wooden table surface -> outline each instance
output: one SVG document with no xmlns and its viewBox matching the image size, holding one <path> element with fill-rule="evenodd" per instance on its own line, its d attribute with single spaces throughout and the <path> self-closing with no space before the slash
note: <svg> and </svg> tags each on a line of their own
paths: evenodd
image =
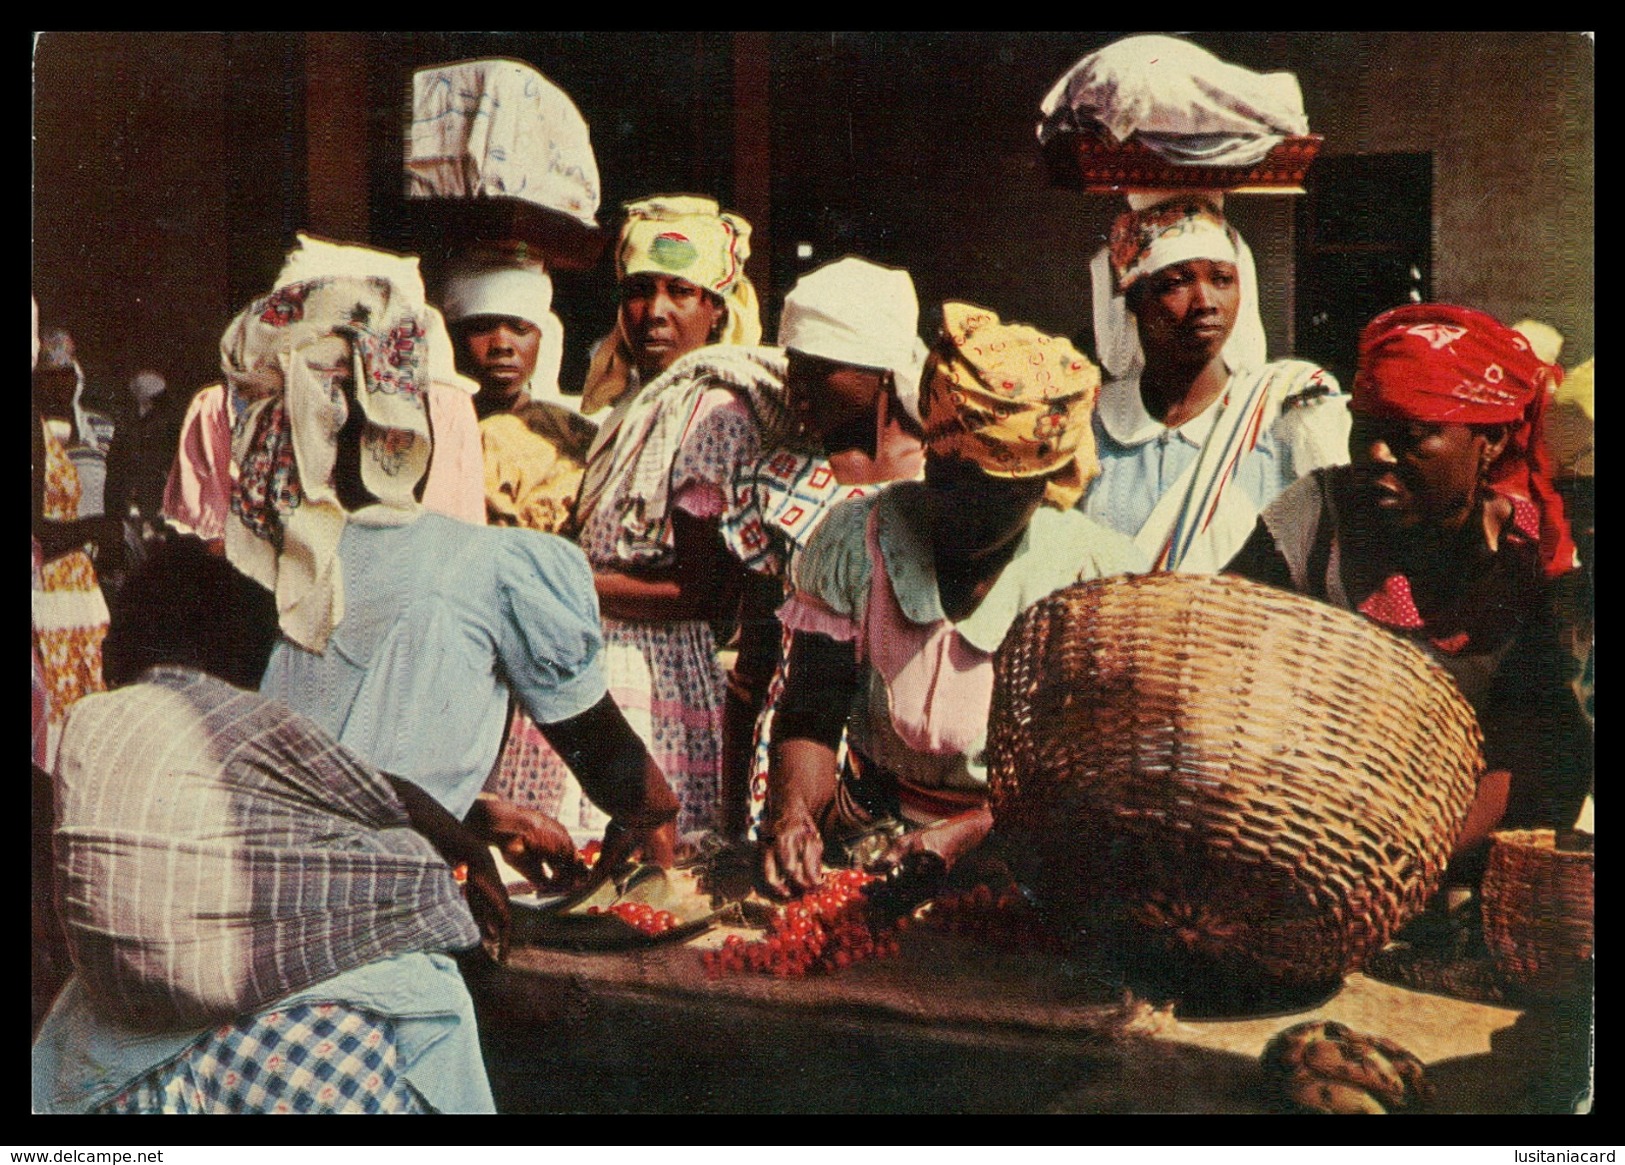
<svg viewBox="0 0 1625 1165">
<path fill-rule="evenodd" d="M 729 930 L 722 927 L 688 943 L 597 955 L 520 947 L 503 967 L 471 962 L 467 969 L 499 1108 L 517 1112 L 1271 1112 L 1256 1060 L 1271 1035 L 1301 1020 L 1325 1018 L 1396 1040 L 1423 1060 L 1438 1091 L 1435 1112 L 1572 1112 L 1587 1079 L 1589 1008 L 1495 1007 L 1405 989 L 1355 974 L 1336 995 L 1299 1013 L 1198 1021 L 1135 999 L 1068 958 L 919 929 L 905 932 L 898 958 L 857 965 L 838 974 L 792 979 L 747 974 L 709 978 L 698 951 L 721 944 Z"/>
</svg>

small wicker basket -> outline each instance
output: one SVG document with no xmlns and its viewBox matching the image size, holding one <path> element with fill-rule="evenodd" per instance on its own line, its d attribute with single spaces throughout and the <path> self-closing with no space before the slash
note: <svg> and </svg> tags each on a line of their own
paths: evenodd
<svg viewBox="0 0 1625 1165">
<path fill-rule="evenodd" d="M 1535 997 L 1564 998 L 1585 993 L 1592 985 L 1594 930 L 1594 879 L 1592 836 L 1541 829 L 1495 833 L 1481 891 L 1485 941 L 1500 977 L 1513 989 Z"/>
<path fill-rule="evenodd" d="M 1107 943 L 1266 984 L 1305 986 L 1335 980 L 1382 946 L 1437 888 L 1483 768 L 1478 720 L 1447 674 L 1417 649 L 1352 613 L 1294 594 L 1235 577 L 1153 573 L 1078 584 L 1037 603 L 1015 624 L 998 653 L 987 749 L 996 820 L 1034 857 L 1038 889 L 1065 920 Z"/>
</svg>

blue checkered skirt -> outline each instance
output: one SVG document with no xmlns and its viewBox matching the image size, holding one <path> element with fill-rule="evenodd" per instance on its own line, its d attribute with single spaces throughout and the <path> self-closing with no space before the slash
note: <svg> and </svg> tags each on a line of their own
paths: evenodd
<svg viewBox="0 0 1625 1165">
<path fill-rule="evenodd" d="M 434 1111 L 399 1070 L 395 1022 L 389 1016 L 328 1002 L 268 1010 L 223 1025 L 201 1038 L 182 1054 L 133 1081 L 96 1111 L 115 1113 L 421 1113 Z"/>
</svg>

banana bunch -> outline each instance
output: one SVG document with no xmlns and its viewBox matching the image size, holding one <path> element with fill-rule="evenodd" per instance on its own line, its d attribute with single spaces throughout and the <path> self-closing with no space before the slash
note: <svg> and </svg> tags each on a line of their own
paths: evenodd
<svg viewBox="0 0 1625 1165">
<path fill-rule="evenodd" d="M 1420 1059 L 1389 1039 L 1354 1031 L 1335 1021 L 1310 1021 L 1288 1028 L 1273 1037 L 1260 1056 L 1267 1082 L 1298 1111 L 1320 1113 L 1388 1113 L 1410 1109 L 1430 1099 L 1433 1093 Z"/>
</svg>

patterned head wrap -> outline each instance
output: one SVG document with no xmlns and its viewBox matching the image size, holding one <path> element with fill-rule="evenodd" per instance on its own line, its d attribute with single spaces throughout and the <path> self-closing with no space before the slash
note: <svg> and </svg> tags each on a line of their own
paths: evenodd
<svg viewBox="0 0 1625 1165">
<path fill-rule="evenodd" d="M 1552 467 L 1544 436 L 1544 416 L 1550 389 L 1560 378 L 1560 370 L 1537 357 L 1526 337 L 1481 311 L 1446 305 L 1414 303 L 1378 315 L 1361 333 L 1351 409 L 1367 415 L 1432 423 L 1505 424 L 1511 426 L 1506 451 L 1489 470 L 1486 484 L 1498 493 L 1532 502 L 1540 513 L 1540 548 L 1548 577 L 1563 573 L 1574 566 L 1574 548 L 1560 498 L 1551 481 Z"/>
<path fill-rule="evenodd" d="M 625 205 L 627 215 L 616 250 L 616 281 L 646 273 L 678 277 L 718 295 L 727 307 L 727 317 L 717 344 L 757 346 L 762 336 L 759 302 L 745 271 L 751 228 L 743 217 L 721 210 L 716 200 L 694 196 L 658 196 Z M 630 351 L 619 320 L 610 342 L 601 345 L 592 360 L 583 391 L 582 412 L 589 414 L 616 401 L 627 389 L 632 366 Z"/>
<path fill-rule="evenodd" d="M 1108 246 L 1097 253 L 1091 264 L 1094 335 L 1101 360 L 1110 376 L 1121 379 L 1136 375 L 1145 365 L 1136 321 L 1126 302 L 1126 290 L 1145 276 L 1178 263 L 1199 259 L 1235 263 L 1241 294 L 1235 326 L 1223 347 L 1224 364 L 1233 372 L 1246 368 L 1262 368 L 1266 360 L 1265 334 L 1259 307 L 1256 270 L 1250 248 L 1223 216 L 1223 193 L 1216 191 L 1189 192 L 1143 192 L 1128 195 L 1130 209 L 1114 220 Z"/>
<path fill-rule="evenodd" d="M 360 440 L 360 479 L 379 504 L 367 507 L 370 522 L 404 524 L 421 509 L 413 491 L 428 469 L 431 443 L 426 401 L 431 377 L 430 328 L 421 283 L 403 288 L 399 257 L 379 254 L 372 275 L 365 274 L 369 251 L 350 247 L 354 270 L 284 285 L 251 304 L 229 326 L 221 342 L 222 366 L 235 404 L 232 455 L 237 472 L 226 535 L 226 553 L 235 566 L 276 594 L 281 630 L 298 645 L 319 653 L 343 615 L 343 589 L 336 547 L 349 516 L 339 501 L 334 484 L 339 432 L 356 406 L 365 418 Z"/>
<path fill-rule="evenodd" d="M 1074 506 L 1099 470 L 1090 420 L 1100 382 L 1100 370 L 1065 338 L 1049 336 L 1027 325 L 1003 324 L 994 312 L 965 303 L 945 302 L 943 331 L 926 367 L 923 397 L 927 449 L 936 456 L 970 460 L 991 476 L 1005 478 L 1049 477 L 1045 503 L 1064 510 Z"/>
<path fill-rule="evenodd" d="M 1142 277 L 1178 263 L 1200 259 L 1235 263 L 1237 259 L 1236 235 L 1217 208 L 1201 197 L 1187 197 L 1124 213 L 1115 220 L 1110 235 L 1110 260 L 1119 291 L 1125 292 Z"/>
</svg>

